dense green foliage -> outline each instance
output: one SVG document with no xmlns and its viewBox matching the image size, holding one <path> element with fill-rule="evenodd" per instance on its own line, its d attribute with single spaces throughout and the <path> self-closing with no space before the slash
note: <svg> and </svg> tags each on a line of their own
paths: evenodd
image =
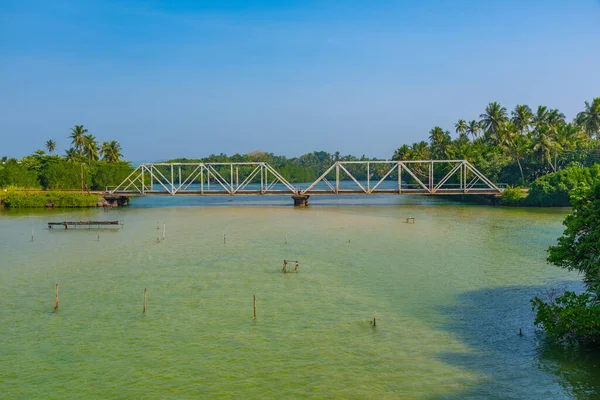
<svg viewBox="0 0 600 400">
<path fill-rule="evenodd" d="M 71 131 L 69 135 L 72 141 L 73 147 L 67 150 L 64 158 L 57 155 L 48 155 L 42 150 L 37 150 L 31 155 L 24 157 L 19 160 L 3 157 L 0 163 L 0 188 L 12 187 L 31 188 L 41 188 L 49 190 L 79 189 L 104 190 L 106 186 L 116 185 L 122 181 L 133 169 L 129 163 L 121 161 L 121 146 L 115 141 L 103 142 L 103 147 L 99 147 L 94 136 L 86 133 L 89 132 L 81 125 L 76 125 Z M 51 139 L 45 142 L 45 148 L 52 154 L 56 149 L 56 143 Z"/>
<path fill-rule="evenodd" d="M 579 341 L 597 343 L 600 341 L 600 303 L 589 293 L 583 293 L 579 295 L 571 291 L 567 291 L 562 295 L 557 297 L 554 301 L 546 302 L 537 297 L 532 300 L 533 308 L 537 311 L 536 315 L 535 324 L 540 325 L 545 330 L 548 335 L 556 340 Z"/>
<path fill-rule="evenodd" d="M 68 161 L 58 156 L 51 156 L 35 154 L 18 160 L 14 159 L 7 160 L 4 165 L 0 165 L 0 187 L 9 187 L 40 188 L 52 190 L 65 189 L 82 189 L 81 175 L 83 171 L 83 186 L 91 190 L 104 190 L 106 186 L 116 185 L 121 182 L 133 169 L 129 163 L 121 162 L 113 164 L 103 161 L 95 161 L 88 164 Z"/>
<path fill-rule="evenodd" d="M 92 194 L 73 192 L 61 192 L 49 191 L 39 192 L 17 191 L 12 190 L 5 193 L 0 193 L 0 199 L 6 208 L 38 208 L 49 207 L 64 208 L 87 207 L 95 207 L 98 203 L 98 194 Z"/>
<path fill-rule="evenodd" d="M 568 167 L 555 173 L 548 174 L 536 180 L 532 184 L 527 197 L 524 201 L 524 205 L 543 206 L 570 206 L 570 192 L 575 188 L 583 184 L 589 187 L 600 181 L 600 163 L 587 168 L 582 168 L 578 166 L 574 166 Z"/>
<path fill-rule="evenodd" d="M 600 98 L 595 98 L 591 103 L 585 102 L 585 109 L 571 122 L 566 121 L 565 116 L 557 110 L 539 106 L 534 112 L 528 105 L 518 105 L 509 113 L 507 109 L 495 102 L 489 104 L 477 120 L 466 121 L 461 119 L 454 125 L 457 136 L 453 138 L 451 133 L 437 126 L 431 129 L 428 142 L 423 141 L 404 145 L 395 151 L 393 159 L 398 160 L 439 159 L 466 159 L 474 165 L 486 176 L 493 181 L 514 186 L 518 185 L 527 186 L 540 177 L 572 165 L 577 165 L 581 167 L 591 166 L 600 160 L 600 152 L 598 146 L 600 131 Z"/>
<path fill-rule="evenodd" d="M 571 200 L 573 207 L 573 212 L 565 218 L 564 223 L 566 229 L 556 245 L 548 249 L 548 261 L 558 267 L 577 271 L 583 275 L 586 286 L 588 292 L 578 295 L 572 292 L 567 292 L 561 296 L 546 302 L 537 297 L 532 300 L 533 308 L 537 311 L 536 323 L 542 326 L 549 335 L 559 340 L 570 340 L 600 343 L 600 305 L 598 297 L 600 290 L 600 182 L 591 188 L 583 183 L 572 191 Z"/>
</svg>

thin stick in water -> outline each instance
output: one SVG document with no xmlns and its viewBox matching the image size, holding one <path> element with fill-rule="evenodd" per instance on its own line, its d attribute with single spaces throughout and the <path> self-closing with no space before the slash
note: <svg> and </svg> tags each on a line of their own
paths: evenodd
<svg viewBox="0 0 600 400">
<path fill-rule="evenodd" d="M 32 232 L 31 239 L 32 243 L 34 240 L 35 232 L 35 228 L 32 228 Z"/>
<path fill-rule="evenodd" d="M 166 234 L 166 222 L 164 222 L 163 225 L 163 233 L 162 238 L 164 241 Z"/>
<path fill-rule="evenodd" d="M 54 310 L 56 311 L 58 310 L 59 302 L 59 283 L 55 284 L 55 303 Z"/>
<path fill-rule="evenodd" d="M 146 288 L 144 288 L 143 297 L 143 313 L 147 312 L 146 311 Z"/>
<path fill-rule="evenodd" d="M 223 237 L 223 244 L 226 244 L 226 234 L 224 234 Z"/>
<path fill-rule="evenodd" d="M 254 294 L 254 301 L 253 299 L 254 308 L 253 319 L 256 320 L 256 297 Z"/>
</svg>

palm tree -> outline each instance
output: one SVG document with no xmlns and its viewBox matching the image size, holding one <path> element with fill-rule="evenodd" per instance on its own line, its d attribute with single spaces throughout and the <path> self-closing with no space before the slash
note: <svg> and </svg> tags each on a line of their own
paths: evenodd
<svg viewBox="0 0 600 400">
<path fill-rule="evenodd" d="M 589 137 L 596 139 L 596 147 L 598 147 L 598 141 L 600 138 L 600 97 L 593 99 L 591 104 L 586 101 L 585 104 L 585 110 L 577 114 L 576 120 L 578 124 L 582 126 Z"/>
<path fill-rule="evenodd" d="M 467 130 L 468 126 L 465 120 L 461 119 L 459 119 L 457 123 L 454 124 L 455 128 L 455 132 L 459 134 L 464 134 Z"/>
<path fill-rule="evenodd" d="M 529 106 L 525 105 L 517 105 L 511 113 L 512 117 L 512 121 L 519 133 L 523 133 L 528 131 L 531 124 L 531 120 L 533 116 L 532 111 Z"/>
<path fill-rule="evenodd" d="M 89 134 L 84 136 L 83 153 L 89 164 L 90 163 L 99 159 L 98 148 L 97 142 L 94 135 Z"/>
<path fill-rule="evenodd" d="M 72 147 L 65 151 L 65 159 L 69 162 L 73 162 L 79 159 L 79 156 L 76 150 Z"/>
<path fill-rule="evenodd" d="M 554 150 L 557 145 L 552 135 L 549 131 L 547 127 L 543 126 L 537 129 L 534 139 L 533 150 L 538 156 L 543 165 L 546 161 L 551 166 L 554 172 L 557 172 L 552 162 L 552 150 Z"/>
<path fill-rule="evenodd" d="M 470 134 L 472 136 L 473 140 L 475 140 L 481 128 L 478 122 L 474 120 L 471 120 L 467 125 L 466 133 Z"/>
<path fill-rule="evenodd" d="M 486 108 L 484 113 L 480 115 L 480 125 L 486 134 L 487 137 L 492 139 L 498 142 L 498 135 L 500 131 L 502 125 L 507 122 L 508 118 L 506 108 L 501 106 L 498 102 L 493 102 L 488 104 Z"/>
<path fill-rule="evenodd" d="M 430 131 L 430 135 L 429 137 L 434 158 L 439 159 L 449 159 L 452 152 L 451 145 L 452 144 L 451 140 L 450 133 L 437 126 Z"/>
<path fill-rule="evenodd" d="M 525 158 L 528 152 L 529 148 L 529 141 L 527 136 L 519 134 L 513 136 L 508 145 L 508 150 L 510 155 L 513 160 L 517 162 L 520 171 L 522 182 L 522 184 L 525 184 L 524 175 L 521 160 Z"/>
<path fill-rule="evenodd" d="M 546 125 L 548 122 L 548 111 L 546 106 L 538 106 L 536 112 L 533 116 L 531 120 L 531 123 L 535 129 L 542 126 Z"/>
<path fill-rule="evenodd" d="M 392 159 L 395 160 L 407 160 L 411 159 L 412 154 L 412 150 L 406 143 L 399 148 L 395 151 Z"/>
<path fill-rule="evenodd" d="M 73 147 L 79 155 L 83 155 L 83 150 L 85 146 L 85 134 L 89 131 L 82 126 L 84 125 L 76 125 L 71 130 L 69 137 L 72 141 Z"/>
<path fill-rule="evenodd" d="M 109 142 L 102 142 L 101 152 L 104 160 L 110 163 L 115 163 L 119 162 L 119 161 L 122 156 L 121 151 L 122 149 L 120 145 L 117 141 L 113 140 Z"/>
<path fill-rule="evenodd" d="M 48 151 L 50 154 L 54 152 L 56 149 L 56 143 L 51 139 L 46 141 L 45 146 Z"/>
</svg>

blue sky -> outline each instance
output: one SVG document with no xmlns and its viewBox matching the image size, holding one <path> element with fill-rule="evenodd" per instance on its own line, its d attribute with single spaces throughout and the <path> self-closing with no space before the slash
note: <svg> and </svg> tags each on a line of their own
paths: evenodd
<svg viewBox="0 0 600 400">
<path fill-rule="evenodd" d="M 490 101 L 499 101 L 509 109 L 520 103 L 558 108 L 570 119 L 583 108 L 584 101 L 600 96 L 600 0 L 555 0 L 274 1 L 239 1 L 13 0 L 0 0 L 0 155 L 19 157 L 35 151 L 49 138 L 56 139 L 61 155 L 69 145 L 67 134 L 74 124 L 83 124 L 100 140 L 118 139 L 128 160 L 153 160 L 180 157 L 202 157 L 212 153 L 244 153 L 261 150 L 292 156 L 316 150 L 388 158 L 399 145 L 425 139 L 435 124 L 452 131 L 456 119 L 476 119 Z"/>
</svg>

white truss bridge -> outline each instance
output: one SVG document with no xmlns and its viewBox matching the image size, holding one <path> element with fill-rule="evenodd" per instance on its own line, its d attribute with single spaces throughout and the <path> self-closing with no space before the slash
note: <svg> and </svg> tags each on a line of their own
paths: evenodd
<svg viewBox="0 0 600 400">
<path fill-rule="evenodd" d="M 336 161 L 313 182 L 295 184 L 284 178 L 281 173 L 266 162 L 196 163 L 192 162 L 176 163 L 145 163 L 140 165 L 122 182 L 114 188 L 107 188 L 106 195 L 113 198 L 152 195 L 292 195 L 296 205 L 306 205 L 308 197 L 314 195 L 345 195 L 403 194 L 410 195 L 500 195 L 503 190 L 486 177 L 466 160 L 406 160 L 402 161 Z M 365 178 L 360 181 L 357 176 Z"/>
</svg>

